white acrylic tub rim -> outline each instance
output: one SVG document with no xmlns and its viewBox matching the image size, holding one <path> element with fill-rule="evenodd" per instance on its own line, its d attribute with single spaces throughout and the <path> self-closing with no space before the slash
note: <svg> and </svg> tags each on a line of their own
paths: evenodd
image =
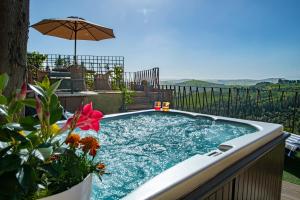
<svg viewBox="0 0 300 200">
<path fill-rule="evenodd" d="M 123 198 L 128 200 L 137 199 L 177 199 L 189 193 L 207 181 L 232 164 L 281 135 L 283 128 L 281 125 L 254 121 L 223 117 L 176 110 L 171 110 L 168 112 L 179 113 L 196 117 L 198 116 L 207 117 L 213 120 L 233 122 L 246 124 L 255 127 L 258 131 L 224 142 L 219 146 L 219 150 L 213 151 L 203 155 L 195 155 L 177 164 L 149 180 L 145 183 Z M 152 110 L 148 110 L 106 115 L 105 118 L 110 118 L 148 112 L 158 112 L 151 109 Z"/>
</svg>

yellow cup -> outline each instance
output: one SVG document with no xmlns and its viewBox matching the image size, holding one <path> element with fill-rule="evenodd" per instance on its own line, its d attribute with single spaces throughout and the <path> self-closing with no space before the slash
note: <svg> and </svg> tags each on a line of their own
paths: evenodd
<svg viewBox="0 0 300 200">
<path fill-rule="evenodd" d="M 169 111 L 170 109 L 169 110 L 170 102 L 163 102 L 162 107 L 162 111 Z"/>
</svg>

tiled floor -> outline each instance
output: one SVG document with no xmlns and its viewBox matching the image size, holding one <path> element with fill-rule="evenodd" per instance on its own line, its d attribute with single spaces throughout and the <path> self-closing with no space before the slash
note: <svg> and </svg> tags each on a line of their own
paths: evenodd
<svg viewBox="0 0 300 200">
<path fill-rule="evenodd" d="M 282 189 L 281 200 L 300 200 L 300 185 L 297 185 L 283 181 L 282 184 Z"/>
</svg>

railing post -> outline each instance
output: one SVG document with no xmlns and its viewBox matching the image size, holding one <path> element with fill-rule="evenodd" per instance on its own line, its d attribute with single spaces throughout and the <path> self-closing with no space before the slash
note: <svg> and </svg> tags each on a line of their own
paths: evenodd
<svg viewBox="0 0 300 200">
<path fill-rule="evenodd" d="M 203 106 L 202 107 L 205 113 L 205 102 L 207 107 L 208 102 L 207 101 L 207 99 L 206 89 L 204 86 L 203 89 L 203 102 L 202 100 Z"/>
<path fill-rule="evenodd" d="M 228 93 L 228 97 L 227 110 L 227 116 L 229 116 L 230 112 L 230 107 L 231 93 L 231 89 L 230 87 Z"/>
<path fill-rule="evenodd" d="M 178 101 L 179 105 L 178 108 L 180 106 L 181 111 L 183 107 L 182 105 L 181 94 L 181 88 L 180 90 L 181 86 L 178 86 Z"/>
<path fill-rule="evenodd" d="M 220 110 L 221 98 L 222 92 L 222 88 L 219 88 L 219 92 L 218 105 L 217 115 L 220 115 Z"/>
<path fill-rule="evenodd" d="M 257 89 L 257 93 L 256 102 L 256 109 L 257 109 L 255 113 L 255 116 L 256 118 L 259 110 L 260 94 L 260 91 L 261 90 Z"/>
<path fill-rule="evenodd" d="M 155 84 L 159 85 L 160 83 L 159 70 L 159 68 L 156 68 L 157 74 L 156 72 L 157 79 L 157 83 Z"/>
<path fill-rule="evenodd" d="M 161 94 L 160 86 L 159 84 L 158 89 L 157 101 L 161 101 L 161 96 L 160 98 Z"/>
<path fill-rule="evenodd" d="M 292 127 L 292 133 L 293 133 L 295 129 L 295 126 L 296 112 L 298 104 L 298 92 L 295 93 L 294 104 L 293 112 Z"/>
<path fill-rule="evenodd" d="M 196 106 L 196 111 L 199 112 L 200 112 L 201 106 L 201 104 L 199 92 L 199 88 L 197 86 L 196 88 L 196 95 L 195 93 L 196 97 L 195 101 L 196 103 L 195 102 Z"/>
</svg>

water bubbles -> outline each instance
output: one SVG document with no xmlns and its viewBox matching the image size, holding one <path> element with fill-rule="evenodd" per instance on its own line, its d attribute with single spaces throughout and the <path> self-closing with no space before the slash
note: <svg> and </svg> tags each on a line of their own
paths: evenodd
<svg viewBox="0 0 300 200">
<path fill-rule="evenodd" d="M 215 149 L 222 143 L 226 141 L 255 131 L 252 127 L 247 126 L 235 123 L 235 124 L 220 121 L 218 122 L 214 121 L 209 118 L 199 117 L 190 117 L 186 115 L 167 113 L 155 112 L 125 116 L 117 119 L 105 119 L 101 121 L 101 130 L 99 135 L 101 143 L 101 149 L 96 159 L 106 164 L 109 174 L 102 177 L 102 181 L 95 181 L 93 186 L 92 199 L 120 199 L 148 180 L 165 170 L 190 157 L 196 154 L 203 154 Z"/>
</svg>

